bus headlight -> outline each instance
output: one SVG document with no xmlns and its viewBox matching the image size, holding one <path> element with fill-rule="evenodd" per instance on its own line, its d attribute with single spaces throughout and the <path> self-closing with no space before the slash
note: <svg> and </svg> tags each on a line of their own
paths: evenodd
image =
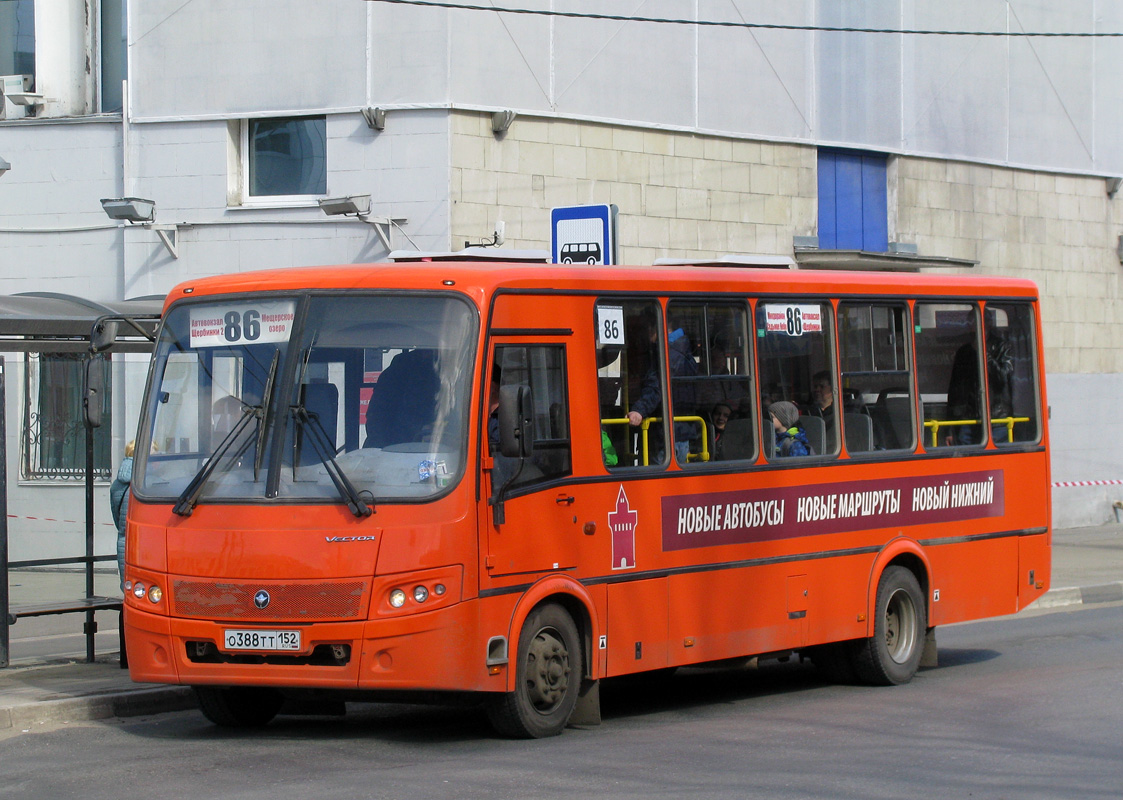
<svg viewBox="0 0 1123 800">
<path fill-rule="evenodd" d="M 424 585 L 419 585 L 414 588 L 413 593 L 414 598 L 417 603 L 423 603 L 429 598 L 429 591 Z"/>
<path fill-rule="evenodd" d="M 153 585 L 148 589 L 148 598 L 153 604 L 159 603 L 162 598 L 162 591 L 159 586 Z"/>
<path fill-rule="evenodd" d="M 404 591 L 400 589 L 394 589 L 390 594 L 389 603 L 394 608 L 401 608 L 405 603 L 406 599 L 406 595 Z"/>
<path fill-rule="evenodd" d="M 138 581 L 133 585 L 133 594 L 137 599 L 141 599 L 145 597 L 147 589 L 145 585 L 142 582 Z"/>
</svg>

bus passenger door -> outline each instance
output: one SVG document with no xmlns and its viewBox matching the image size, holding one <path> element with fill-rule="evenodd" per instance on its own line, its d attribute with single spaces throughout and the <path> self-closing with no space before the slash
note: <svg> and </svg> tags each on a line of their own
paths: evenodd
<svg viewBox="0 0 1123 800">
<path fill-rule="evenodd" d="M 500 344 L 495 345 L 491 365 L 487 427 L 484 447 L 491 452 L 490 477 L 483 484 L 489 488 L 487 573 L 493 577 L 573 568 L 576 564 L 578 532 L 571 487 L 550 488 L 551 483 L 572 473 L 565 345 L 557 344 Z M 497 397 L 502 386 L 527 386 L 531 389 L 533 441 L 531 455 L 521 460 L 499 453 Z M 502 490 L 501 510 L 493 505 Z"/>
</svg>

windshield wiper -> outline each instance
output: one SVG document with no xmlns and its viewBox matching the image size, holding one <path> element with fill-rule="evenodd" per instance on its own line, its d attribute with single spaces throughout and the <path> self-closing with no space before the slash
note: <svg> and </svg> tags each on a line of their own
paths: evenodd
<svg viewBox="0 0 1123 800">
<path fill-rule="evenodd" d="M 252 419 L 258 419 L 260 424 L 262 407 L 245 405 L 240 419 L 216 448 L 208 460 L 186 487 L 173 508 L 173 512 L 181 516 L 190 516 L 206 483 L 220 461 Z M 240 458 L 254 439 L 247 436 L 240 448 L 234 455 L 233 460 Z"/>
<path fill-rule="evenodd" d="M 264 441 L 266 429 L 266 421 L 280 355 L 280 350 L 275 350 L 263 392 L 260 409 L 261 415 L 256 438 L 256 449 L 253 472 L 255 482 L 257 481 L 264 454 Z"/>
<path fill-rule="evenodd" d="M 349 479 L 336 459 L 331 442 L 318 417 L 310 414 L 302 403 L 291 408 L 294 419 L 298 422 L 309 435 L 305 438 L 311 442 L 314 450 L 348 508 L 357 517 L 369 517 L 373 512 L 373 495 L 368 491 L 359 492 Z"/>
</svg>

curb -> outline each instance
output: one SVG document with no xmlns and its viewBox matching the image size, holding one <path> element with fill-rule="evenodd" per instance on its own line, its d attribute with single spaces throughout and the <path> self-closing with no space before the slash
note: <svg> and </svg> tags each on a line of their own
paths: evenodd
<svg viewBox="0 0 1123 800">
<path fill-rule="evenodd" d="M 0 708 L 0 729 L 27 728 L 32 725 L 53 722 L 86 721 L 118 717 L 131 717 L 191 709 L 198 707 L 191 687 L 176 686 L 106 693 L 98 695 L 23 703 L 9 708 Z"/>
<path fill-rule="evenodd" d="M 1123 602 L 1123 581 L 1082 587 L 1069 587 L 1053 589 L 1029 605 L 1025 610 L 1040 609 L 1049 609 L 1080 605 L 1086 605 L 1117 602 Z"/>
</svg>

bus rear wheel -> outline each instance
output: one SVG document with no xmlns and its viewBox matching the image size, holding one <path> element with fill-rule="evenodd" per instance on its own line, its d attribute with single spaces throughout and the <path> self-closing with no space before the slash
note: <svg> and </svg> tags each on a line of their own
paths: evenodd
<svg viewBox="0 0 1123 800">
<path fill-rule="evenodd" d="M 890 685 L 906 683 L 916 674 L 923 652 L 927 623 L 925 598 L 915 575 L 909 570 L 900 566 L 890 566 L 884 572 L 879 582 L 876 603 L 874 636 L 859 642 L 854 654 L 854 667 L 858 678 L 863 682 L 875 685 Z"/>
<path fill-rule="evenodd" d="M 264 726 L 276 716 L 283 703 L 283 696 L 277 690 L 261 687 L 234 687 L 194 686 L 194 690 L 202 713 L 210 722 L 223 727 L 244 728 Z"/>
<path fill-rule="evenodd" d="M 535 609 L 527 618 L 520 633 L 516 664 L 516 683 L 514 691 L 496 697 L 487 707 L 492 726 L 502 735 L 517 738 L 542 738 L 560 734 L 572 716 L 577 700 L 582 677 L 582 663 L 580 637 L 573 619 L 561 606 L 550 604 Z"/>
</svg>

